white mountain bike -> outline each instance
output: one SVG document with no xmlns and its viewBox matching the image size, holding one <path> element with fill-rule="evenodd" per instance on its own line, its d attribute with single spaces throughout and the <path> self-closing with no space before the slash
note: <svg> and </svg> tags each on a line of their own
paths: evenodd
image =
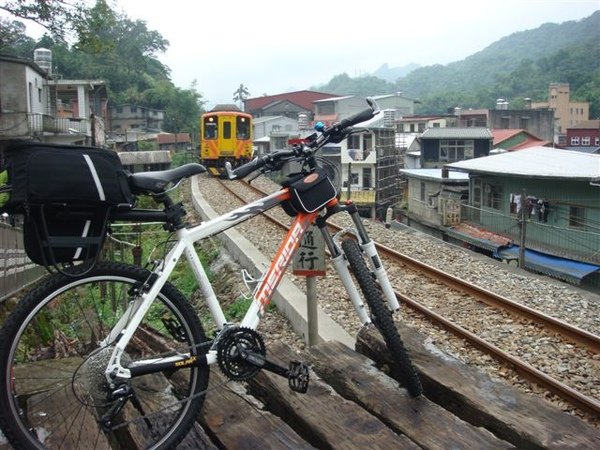
<svg viewBox="0 0 600 450">
<path fill-rule="evenodd" d="M 165 206 L 162 211 L 134 210 L 113 213 L 111 221 L 161 221 L 177 237 L 165 257 L 150 269 L 114 262 L 100 262 L 84 270 L 75 265 L 68 274 L 58 273 L 43 280 L 19 302 L 0 331 L 0 426 L 14 448 L 173 448 L 185 437 L 201 409 L 208 386 L 209 365 L 216 363 L 230 380 L 248 380 L 263 368 L 287 378 L 292 391 L 307 392 L 310 371 L 305 363 L 293 360 L 287 368 L 267 360 L 264 341 L 256 330 L 276 288 L 308 227 L 315 223 L 322 233 L 334 266 L 364 326 L 375 326 L 381 333 L 395 361 L 394 374 L 414 397 L 422 393 L 420 381 L 394 324 L 392 313 L 400 308 L 375 248 L 353 203 L 341 204 L 327 171 L 321 167 L 315 152 L 330 142 L 340 142 L 351 132 L 351 126 L 369 119 L 380 111 L 371 100 L 369 109 L 329 127 L 318 125 L 316 134 L 287 150 L 274 152 L 228 172 L 229 179 L 241 179 L 256 171 L 276 171 L 289 161 L 297 161 L 302 170 L 288 177 L 281 190 L 200 225 L 187 227 L 182 218 L 186 215 L 181 205 L 173 203 L 164 188 L 206 170 L 198 163 L 166 171 L 131 174 L 128 184 L 135 195 L 151 195 Z M 279 205 L 295 218 L 271 263 L 254 290 L 252 303 L 240 324 L 227 320 L 192 244 L 222 231 Z M 183 254 L 191 266 L 218 331 L 209 340 L 198 317 L 186 298 L 167 280 Z M 330 235 L 325 220 L 341 211 L 351 215 L 354 227 L 343 235 Z M 368 307 L 363 305 L 361 290 Z"/>
</svg>

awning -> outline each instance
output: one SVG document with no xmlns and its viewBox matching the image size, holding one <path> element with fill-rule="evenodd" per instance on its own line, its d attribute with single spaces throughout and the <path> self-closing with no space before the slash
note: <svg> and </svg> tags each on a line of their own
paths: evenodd
<svg viewBox="0 0 600 450">
<path fill-rule="evenodd" d="M 532 250 L 525 249 L 525 268 L 557 278 L 571 283 L 580 284 L 585 277 L 600 270 L 600 265 L 597 265 L 549 255 Z M 509 248 L 503 248 L 498 250 L 498 256 L 503 259 L 518 259 L 519 255 L 519 246 L 516 245 Z"/>
<path fill-rule="evenodd" d="M 446 234 L 451 237 L 458 239 L 484 249 L 494 252 L 495 257 L 497 254 L 497 250 L 502 247 L 508 247 L 512 245 L 512 240 L 508 238 L 471 225 L 463 222 L 453 227 L 446 229 Z"/>
</svg>

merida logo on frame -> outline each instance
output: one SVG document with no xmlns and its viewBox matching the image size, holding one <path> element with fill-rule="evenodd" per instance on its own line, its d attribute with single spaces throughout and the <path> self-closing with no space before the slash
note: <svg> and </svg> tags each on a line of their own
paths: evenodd
<svg viewBox="0 0 600 450">
<path fill-rule="evenodd" d="M 305 228 L 303 223 L 297 219 L 294 223 L 283 246 L 279 250 L 264 279 L 257 294 L 257 299 L 260 304 L 259 312 L 259 316 L 263 316 L 265 312 L 266 308 L 269 304 L 273 292 L 283 275 L 287 266 L 291 260 L 294 250 L 299 246 L 301 238 Z"/>
</svg>

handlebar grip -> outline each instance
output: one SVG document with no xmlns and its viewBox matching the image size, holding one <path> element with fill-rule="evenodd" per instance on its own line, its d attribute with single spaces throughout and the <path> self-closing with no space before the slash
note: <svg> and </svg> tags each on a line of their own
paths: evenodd
<svg viewBox="0 0 600 450">
<path fill-rule="evenodd" d="M 291 150 L 281 150 L 256 158 L 249 162 L 233 170 L 231 169 L 231 165 L 228 161 L 226 164 L 226 169 L 227 175 L 230 180 L 234 179 L 243 178 L 247 176 L 251 173 L 269 164 L 273 165 L 283 160 L 286 160 L 292 157 L 298 156 L 301 154 L 301 150 L 289 149 Z"/>
<path fill-rule="evenodd" d="M 344 129 L 368 120 L 372 118 L 380 112 L 379 107 L 372 98 L 367 98 L 367 103 L 369 104 L 370 108 L 362 111 L 354 115 L 340 121 L 338 125 L 338 129 Z"/>
<path fill-rule="evenodd" d="M 226 164 L 226 171 L 229 179 L 238 179 L 244 178 L 253 172 L 261 168 L 267 164 L 269 158 L 267 154 L 259 159 L 258 157 L 247 163 L 231 171 L 231 165 L 228 161 Z"/>
</svg>

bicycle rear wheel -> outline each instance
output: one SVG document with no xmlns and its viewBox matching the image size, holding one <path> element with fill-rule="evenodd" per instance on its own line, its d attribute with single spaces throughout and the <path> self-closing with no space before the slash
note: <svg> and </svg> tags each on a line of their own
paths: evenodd
<svg viewBox="0 0 600 450">
<path fill-rule="evenodd" d="M 119 263 L 101 263 L 85 276 L 74 278 L 59 274 L 49 277 L 20 301 L 0 332 L 0 402 L 0 424 L 5 435 L 15 448 L 128 448 L 169 448 L 181 441 L 192 425 L 203 403 L 208 381 L 209 367 L 189 367 L 139 376 L 128 381 L 127 386 L 133 393 L 112 420 L 108 431 L 103 431 L 99 421 L 116 404 L 103 372 L 115 346 L 111 344 L 100 349 L 99 345 L 126 309 L 136 289 L 154 275 L 144 269 Z M 160 358 L 177 353 L 200 355 L 206 353 L 204 332 L 196 314 L 184 296 L 171 284 L 166 283 L 125 350 L 122 363 L 125 367 L 130 360 Z"/>
<path fill-rule="evenodd" d="M 342 240 L 342 248 L 352 271 L 359 285 L 369 307 L 373 323 L 382 336 L 390 352 L 401 383 L 405 386 L 412 397 L 416 397 L 422 394 L 423 390 L 417 373 L 410 359 L 408 352 L 403 343 L 394 322 L 392 314 L 381 294 L 380 290 L 374 280 L 368 267 L 365 262 L 357 242 L 351 239 Z"/>
</svg>

